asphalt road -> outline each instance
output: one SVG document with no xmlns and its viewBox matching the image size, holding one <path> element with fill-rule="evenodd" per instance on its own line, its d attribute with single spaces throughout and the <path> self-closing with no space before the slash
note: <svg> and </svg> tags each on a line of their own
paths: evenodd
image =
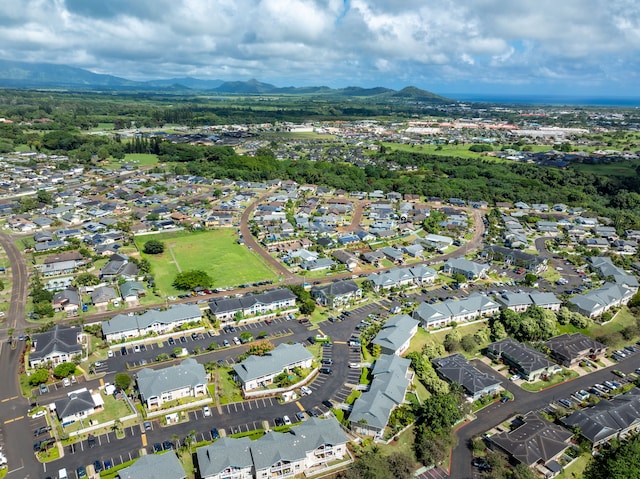
<svg viewBox="0 0 640 479">
<path fill-rule="evenodd" d="M 525 414 L 530 411 L 539 411 L 553 404 L 561 398 L 569 398 L 574 392 L 592 387 L 595 383 L 601 383 L 606 380 L 621 380 L 610 371 L 616 368 L 625 373 L 633 372 L 640 364 L 640 351 L 623 361 L 607 368 L 602 368 L 587 375 L 571 380 L 537 393 L 532 393 L 525 391 L 508 380 L 503 380 L 501 385 L 514 394 L 515 400 L 504 403 L 498 402 L 487 407 L 477 413 L 477 419 L 466 424 L 457 430 L 458 445 L 452 452 L 449 471 L 451 479 L 471 479 L 477 476 L 477 470 L 471 466 L 472 455 L 469 446 L 471 438 L 481 435 L 500 423 L 517 414 Z M 499 377 L 490 367 L 480 361 L 474 361 L 474 365 L 479 369 Z"/>
</svg>

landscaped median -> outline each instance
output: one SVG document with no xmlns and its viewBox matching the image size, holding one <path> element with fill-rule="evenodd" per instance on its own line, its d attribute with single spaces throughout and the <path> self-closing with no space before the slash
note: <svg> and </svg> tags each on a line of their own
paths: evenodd
<svg viewBox="0 0 640 479">
<path fill-rule="evenodd" d="M 538 392 L 566 381 L 577 378 L 579 375 L 577 372 L 569 369 L 563 369 L 562 371 L 554 374 L 545 379 L 532 383 L 524 382 L 519 386 L 523 389 L 530 392 Z"/>
</svg>

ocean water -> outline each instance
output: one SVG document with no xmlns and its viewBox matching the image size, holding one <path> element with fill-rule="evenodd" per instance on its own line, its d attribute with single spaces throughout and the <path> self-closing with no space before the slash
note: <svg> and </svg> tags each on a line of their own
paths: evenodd
<svg viewBox="0 0 640 479">
<path fill-rule="evenodd" d="M 509 94 L 493 94 L 471 93 L 467 94 L 459 93 L 454 93 L 450 94 L 442 93 L 441 95 L 449 98 L 461 101 L 506 104 L 545 105 L 597 106 L 602 107 L 640 107 L 640 97 L 620 97 L 588 96 L 545 95 Z"/>
</svg>

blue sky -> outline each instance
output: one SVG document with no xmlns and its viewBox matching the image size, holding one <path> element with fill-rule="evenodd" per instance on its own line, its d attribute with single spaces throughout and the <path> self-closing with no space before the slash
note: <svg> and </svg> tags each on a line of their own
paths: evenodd
<svg viewBox="0 0 640 479">
<path fill-rule="evenodd" d="M 0 4 L 0 59 L 61 63 L 137 80 L 188 76 L 227 80 L 245 80 L 253 78 L 280 86 L 384 86 L 397 89 L 411 84 L 438 93 L 477 93 L 640 96 L 640 3 L 636 0 L 11 0 Z"/>
</svg>

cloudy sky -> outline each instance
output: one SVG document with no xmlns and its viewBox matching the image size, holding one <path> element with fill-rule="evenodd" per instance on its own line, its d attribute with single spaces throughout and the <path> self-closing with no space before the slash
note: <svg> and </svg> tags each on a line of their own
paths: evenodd
<svg viewBox="0 0 640 479">
<path fill-rule="evenodd" d="M 61 63 L 132 79 L 150 79 L 188 76 L 224 80 L 245 80 L 253 78 L 280 86 L 384 86 L 397 89 L 411 84 L 437 93 L 468 92 L 623 95 L 640 96 L 640 2 L 636 0 L 9 0 L 0 2 L 0 59 Z"/>
</svg>

